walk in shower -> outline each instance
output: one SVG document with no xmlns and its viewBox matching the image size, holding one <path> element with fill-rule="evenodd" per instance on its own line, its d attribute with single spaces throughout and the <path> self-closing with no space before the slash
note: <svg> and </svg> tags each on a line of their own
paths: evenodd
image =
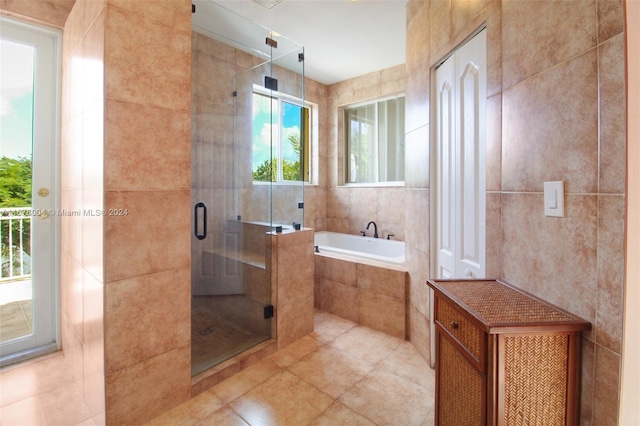
<svg viewBox="0 0 640 426">
<path fill-rule="evenodd" d="M 273 337 L 276 331 L 273 323 L 272 288 L 277 277 L 270 267 L 269 233 L 288 227 L 304 226 L 304 182 L 309 174 L 308 136 L 309 114 L 304 102 L 304 52 L 301 46 L 208 0 L 195 0 L 194 5 L 192 43 L 192 199 L 193 230 L 191 242 L 192 277 L 192 376 L 197 374 Z"/>
</svg>

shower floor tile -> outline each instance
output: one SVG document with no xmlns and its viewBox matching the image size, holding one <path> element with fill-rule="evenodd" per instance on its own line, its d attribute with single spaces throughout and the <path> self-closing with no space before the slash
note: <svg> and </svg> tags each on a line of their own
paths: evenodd
<svg viewBox="0 0 640 426">
<path fill-rule="evenodd" d="M 254 326 L 253 331 L 248 328 L 253 324 L 249 323 L 243 326 L 226 318 L 233 317 L 233 313 L 259 312 L 261 305 L 257 305 L 255 301 L 242 296 L 228 296 L 218 297 L 194 297 L 192 301 L 191 339 L 192 343 L 192 374 L 197 374 L 270 338 L 266 333 L 258 333 L 260 326 Z M 224 312 L 225 308 L 229 308 L 233 310 L 229 313 Z"/>
</svg>

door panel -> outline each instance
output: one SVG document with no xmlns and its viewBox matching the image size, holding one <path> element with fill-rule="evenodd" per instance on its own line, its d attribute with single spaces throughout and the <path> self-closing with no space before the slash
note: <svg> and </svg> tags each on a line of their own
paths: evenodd
<svg viewBox="0 0 640 426">
<path fill-rule="evenodd" d="M 15 300 L 20 302 L 21 311 L 28 323 L 27 329 L 19 335 L 12 335 L 0 343 L 0 365 L 11 362 L 16 356 L 25 357 L 57 348 L 58 321 L 57 312 L 57 219 L 56 212 L 58 193 L 55 162 L 58 143 L 58 112 L 60 32 L 38 27 L 1 17 L 0 34 L 3 45 L 1 61 L 3 65 L 2 105 L 11 105 L 18 120 L 30 120 L 31 126 L 2 133 L 2 157 L 31 159 L 31 197 L 26 197 L 14 206 L 26 204 L 27 210 L 20 210 L 24 225 L 28 223 L 29 235 L 18 251 L 29 256 L 30 274 L 23 274 L 18 280 L 13 277 L 3 277 L 0 283 L 5 300 Z M 18 107 L 18 99 L 29 99 L 29 108 L 23 109 Z M 14 69 L 8 72 L 3 66 L 9 62 Z M 19 46 L 15 57 L 10 46 Z M 20 78 L 26 74 L 33 76 L 24 81 Z M 2 321 L 3 329 L 7 322 L 3 315 Z M 2 302 L 5 309 L 9 304 Z M 9 285 L 17 286 L 10 290 Z"/>
<path fill-rule="evenodd" d="M 459 96 L 460 104 L 457 109 L 460 115 L 458 132 L 461 151 L 457 164 L 460 165 L 460 180 L 458 191 L 460 199 L 459 246 L 456 270 L 457 275 L 468 278 L 484 276 L 485 220 L 485 156 L 486 114 L 485 110 L 486 98 L 486 63 L 485 32 L 484 30 L 455 52 L 456 77 L 459 82 Z"/>
<path fill-rule="evenodd" d="M 455 119 L 453 84 L 453 61 L 446 61 L 438 70 L 436 84 L 438 88 L 437 97 L 437 167 L 440 172 L 438 182 L 437 195 L 438 193 L 436 221 L 439 231 L 437 235 L 438 269 L 440 278 L 449 278 L 455 275 L 455 216 L 456 206 L 455 187 L 456 173 L 455 160 L 456 154 L 454 137 L 455 133 L 454 125 Z"/>
<path fill-rule="evenodd" d="M 452 54 L 436 71 L 435 79 L 437 88 L 436 115 L 436 162 L 435 166 L 436 194 L 435 198 L 437 258 L 435 262 L 438 278 L 460 278 L 483 277 L 485 268 L 485 207 L 486 95 L 486 37 L 484 30 Z"/>
</svg>

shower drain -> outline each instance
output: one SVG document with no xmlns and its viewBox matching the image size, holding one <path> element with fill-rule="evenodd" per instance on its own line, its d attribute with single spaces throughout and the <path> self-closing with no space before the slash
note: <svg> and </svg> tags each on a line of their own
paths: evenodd
<svg viewBox="0 0 640 426">
<path fill-rule="evenodd" d="M 205 335 L 212 333 L 214 331 L 211 328 L 207 327 L 207 328 L 200 330 L 199 333 L 200 334 L 204 336 Z"/>
</svg>

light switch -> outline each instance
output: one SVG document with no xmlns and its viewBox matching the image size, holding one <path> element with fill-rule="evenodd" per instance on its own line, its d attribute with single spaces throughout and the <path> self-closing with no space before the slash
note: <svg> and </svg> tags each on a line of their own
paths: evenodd
<svg viewBox="0 0 640 426">
<path fill-rule="evenodd" d="M 545 215 L 555 217 L 564 217 L 564 181 L 554 181 L 552 182 L 544 182 L 544 207 Z"/>
</svg>

